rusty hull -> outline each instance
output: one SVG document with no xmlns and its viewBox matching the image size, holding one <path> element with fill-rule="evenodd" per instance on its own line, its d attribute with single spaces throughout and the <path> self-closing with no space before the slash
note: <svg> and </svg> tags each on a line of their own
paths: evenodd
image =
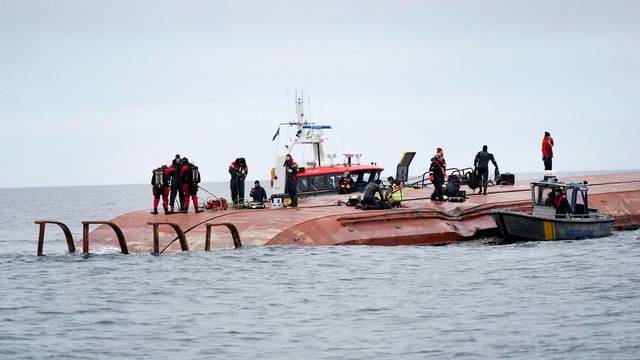
<svg viewBox="0 0 640 360">
<path fill-rule="evenodd" d="M 346 200 L 348 195 L 335 195 L 312 197 L 303 200 L 298 208 L 250 210 L 232 210 L 212 212 L 164 215 L 153 215 L 147 210 L 128 213 L 110 220 L 122 229 L 130 252 L 153 252 L 154 234 L 150 222 L 170 222 L 178 224 L 185 234 L 191 251 L 205 250 L 206 224 L 231 223 L 237 227 L 243 246 L 302 245 L 312 246 L 325 245 L 438 245 L 495 235 L 497 230 L 495 222 L 485 211 L 493 209 L 506 208 L 521 210 L 531 210 L 530 186 L 528 181 L 511 186 L 497 186 L 490 188 L 487 196 L 469 193 L 469 199 L 463 203 L 432 202 L 428 199 L 433 189 L 410 189 L 406 191 L 403 208 L 387 210 L 375 210 L 363 211 L 350 207 L 338 205 L 338 200 Z M 573 181 L 590 181 L 590 207 L 598 208 L 615 219 L 614 226 L 622 228 L 640 226 L 640 173 L 621 173 L 566 179 Z M 111 228 L 102 225 L 90 233 L 91 249 L 117 248 L 118 240 Z M 160 250 L 167 252 L 179 252 L 181 248 L 175 231 L 170 226 L 159 226 Z M 211 249 L 234 248 L 234 243 L 230 233 L 225 228 L 216 227 L 212 234 Z"/>
</svg>

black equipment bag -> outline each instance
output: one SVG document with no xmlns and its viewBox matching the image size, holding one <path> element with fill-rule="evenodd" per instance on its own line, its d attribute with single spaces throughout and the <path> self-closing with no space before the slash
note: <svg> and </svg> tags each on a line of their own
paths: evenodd
<svg viewBox="0 0 640 360">
<path fill-rule="evenodd" d="M 474 190 L 480 186 L 480 180 L 479 173 L 477 168 L 475 168 L 469 175 L 468 187 L 473 190 Z"/>
<path fill-rule="evenodd" d="M 499 185 L 514 185 L 515 183 L 515 175 L 507 172 L 500 175 L 500 178 L 498 182 Z"/>
</svg>

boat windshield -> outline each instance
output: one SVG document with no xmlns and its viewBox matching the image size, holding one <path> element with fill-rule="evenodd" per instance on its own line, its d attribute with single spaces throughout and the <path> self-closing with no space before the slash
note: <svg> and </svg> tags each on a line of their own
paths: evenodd
<svg viewBox="0 0 640 360">
<path fill-rule="evenodd" d="M 298 180 L 298 191 L 302 193 L 325 192 L 333 192 L 338 188 L 342 174 L 329 174 L 325 175 L 300 176 Z M 367 183 L 377 180 L 380 176 L 380 170 L 368 170 L 366 171 L 360 171 L 351 173 L 351 176 L 354 181 L 353 191 L 363 191 Z"/>
<path fill-rule="evenodd" d="M 533 191 L 533 201 L 534 205 L 543 206 L 554 206 L 555 202 L 555 196 L 553 187 L 541 186 L 534 186 Z"/>
</svg>

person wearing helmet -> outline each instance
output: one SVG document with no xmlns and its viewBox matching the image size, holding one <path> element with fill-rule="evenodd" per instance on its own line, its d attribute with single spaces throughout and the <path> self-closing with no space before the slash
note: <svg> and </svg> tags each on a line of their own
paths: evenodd
<svg viewBox="0 0 640 360">
<path fill-rule="evenodd" d="M 152 171 L 152 177 L 151 181 L 152 189 L 152 193 L 154 197 L 153 206 L 153 211 L 150 213 L 156 215 L 158 214 L 158 208 L 160 197 L 162 197 L 163 201 L 163 205 L 164 213 L 167 214 L 169 213 L 168 206 L 168 197 L 170 189 L 169 180 L 171 174 L 170 170 L 166 165 L 162 165 Z"/>
</svg>

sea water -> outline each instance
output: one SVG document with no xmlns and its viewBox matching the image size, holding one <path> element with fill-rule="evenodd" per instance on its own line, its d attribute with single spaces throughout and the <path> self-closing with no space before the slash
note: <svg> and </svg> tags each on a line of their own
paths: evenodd
<svg viewBox="0 0 640 360">
<path fill-rule="evenodd" d="M 0 359 L 184 359 L 207 358 L 348 359 L 352 358 L 433 359 L 640 359 L 640 231 L 615 232 L 610 238 L 578 241 L 535 242 L 500 246 L 488 245 L 492 238 L 440 247 L 422 246 L 378 247 L 354 246 L 326 247 L 252 247 L 235 250 L 181 253 L 156 257 L 148 254 L 123 255 L 104 253 L 89 256 L 65 255 L 64 235 L 53 226 L 47 228 L 46 257 L 35 257 L 38 227 L 32 221 L 42 218 L 56 219 L 70 225 L 75 238 L 80 239 L 82 220 L 105 220 L 127 211 L 151 207 L 149 185 L 16 189 L 0 189 Z M 225 194 L 226 184 L 204 184 L 211 191 Z"/>
</svg>

